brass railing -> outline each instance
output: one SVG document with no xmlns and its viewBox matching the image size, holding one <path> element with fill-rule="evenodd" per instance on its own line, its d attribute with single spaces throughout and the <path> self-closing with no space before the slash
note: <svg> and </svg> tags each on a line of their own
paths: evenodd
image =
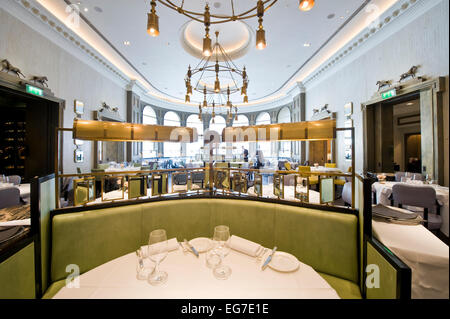
<svg viewBox="0 0 450 319">
<path fill-rule="evenodd" d="M 73 178 L 73 201 L 72 206 L 83 206 L 120 201 L 130 201 L 148 198 L 175 195 L 208 193 L 222 195 L 266 197 L 289 201 L 323 205 L 333 205 L 336 199 L 334 191 L 336 186 L 334 180 L 338 178 L 354 178 L 354 173 L 285 171 L 269 169 L 254 169 L 223 167 L 199 167 L 195 168 L 185 168 L 149 170 L 111 171 L 76 174 L 60 174 L 59 178 Z M 313 196 L 310 180 L 312 176 L 317 176 L 315 184 L 317 188 L 315 195 L 315 200 L 311 200 Z M 272 183 L 272 189 L 268 191 L 263 191 Z"/>
</svg>

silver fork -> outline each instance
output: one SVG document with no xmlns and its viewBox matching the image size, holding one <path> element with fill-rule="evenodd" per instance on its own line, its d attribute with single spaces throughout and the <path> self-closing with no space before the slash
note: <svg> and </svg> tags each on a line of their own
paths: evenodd
<svg viewBox="0 0 450 319">
<path fill-rule="evenodd" d="M 182 249 L 184 254 L 188 253 L 189 251 L 183 246 L 181 242 L 178 242 Z"/>
</svg>

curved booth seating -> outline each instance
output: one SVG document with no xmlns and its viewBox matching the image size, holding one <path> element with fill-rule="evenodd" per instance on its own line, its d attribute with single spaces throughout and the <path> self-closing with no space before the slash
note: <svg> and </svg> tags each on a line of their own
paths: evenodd
<svg viewBox="0 0 450 319">
<path fill-rule="evenodd" d="M 166 229 L 168 238 L 177 237 L 178 241 L 189 238 L 212 236 L 214 226 L 224 224 L 229 226 L 231 233 L 259 243 L 270 248 L 277 245 L 279 251 L 285 251 L 295 255 L 298 259 L 314 268 L 337 292 L 341 298 L 362 298 L 359 287 L 358 236 L 358 217 L 350 213 L 338 213 L 309 208 L 243 199 L 193 198 L 154 201 L 110 208 L 95 209 L 78 212 L 56 214 L 52 220 L 50 275 L 50 285 L 43 298 L 52 298 L 65 284 L 66 266 L 70 264 L 79 265 L 81 274 L 113 259 L 132 252 L 142 245 L 147 243 L 149 234 L 152 230 L 160 228 Z"/>
</svg>

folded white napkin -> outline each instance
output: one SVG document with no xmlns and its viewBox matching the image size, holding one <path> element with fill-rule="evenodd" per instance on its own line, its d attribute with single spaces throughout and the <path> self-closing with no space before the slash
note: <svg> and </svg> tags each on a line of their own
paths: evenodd
<svg viewBox="0 0 450 319">
<path fill-rule="evenodd" d="M 229 247 L 233 249 L 253 257 L 256 257 L 258 252 L 262 249 L 262 246 L 256 243 L 240 237 L 238 236 L 232 235 L 229 241 Z"/>
<path fill-rule="evenodd" d="M 179 244 L 178 243 L 177 238 L 173 238 L 169 240 L 168 241 L 168 250 L 169 252 L 175 250 L 179 248 Z M 141 248 L 144 254 L 147 255 L 148 249 L 148 245 L 144 245 L 146 246 L 142 246 Z M 152 246 L 162 245 L 160 244 L 162 243 L 155 243 L 157 244 L 152 244 Z"/>
</svg>

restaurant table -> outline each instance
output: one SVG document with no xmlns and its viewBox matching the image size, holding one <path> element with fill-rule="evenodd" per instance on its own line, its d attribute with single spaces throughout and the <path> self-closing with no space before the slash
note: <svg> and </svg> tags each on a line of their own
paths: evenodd
<svg viewBox="0 0 450 319">
<path fill-rule="evenodd" d="M 430 186 L 435 188 L 437 200 L 440 206 L 440 214 L 442 217 L 442 225 L 440 231 L 448 237 L 449 235 L 449 188 L 436 185 L 420 185 L 423 186 Z M 375 182 L 372 186 L 372 191 L 376 193 L 376 197 L 377 203 L 385 205 L 390 205 L 391 203 L 389 198 L 392 193 L 392 187 L 399 182 L 387 182 L 383 183 Z"/>
<path fill-rule="evenodd" d="M 312 166 L 311 168 L 311 172 L 322 173 L 343 173 L 341 172 L 343 171 L 338 168 L 334 168 L 321 166 L 317 167 Z"/>
<path fill-rule="evenodd" d="M 251 299 L 300 299 L 304 298 L 313 299 L 339 299 L 338 293 L 311 267 L 302 262 L 296 271 L 288 273 L 278 272 L 268 267 L 262 272 L 261 265 L 271 251 L 267 250 L 260 262 L 255 258 L 233 250 L 226 256 L 223 263 L 231 268 L 232 272 L 229 278 L 225 280 L 219 280 L 215 278 L 211 269 L 207 267 L 205 253 L 201 253 L 199 259 L 191 253 L 184 253 L 179 248 L 170 252 L 160 265 L 160 269 L 168 273 L 168 281 L 160 286 L 152 286 L 145 280 L 137 280 L 136 275 L 137 258 L 135 252 L 131 253 L 108 262 L 83 274 L 79 278 L 80 288 L 72 288 L 64 287 L 52 298 L 59 299 L 148 299 L 234 299 L 238 298 Z"/>
<path fill-rule="evenodd" d="M 412 298 L 417 299 L 426 299 L 430 298 L 435 299 L 449 299 L 449 247 L 423 226 L 421 225 L 410 225 L 398 224 L 372 220 L 373 234 L 380 242 L 388 248 L 412 269 Z"/>
<path fill-rule="evenodd" d="M 299 200 L 295 198 L 294 193 L 294 186 L 284 186 L 284 199 L 288 200 L 297 201 Z M 268 185 L 263 185 L 263 188 L 262 197 L 269 198 L 278 198 L 277 196 L 273 194 L 273 184 L 266 184 Z M 320 204 L 320 193 L 316 191 L 310 189 L 309 192 L 309 203 Z M 248 194 L 256 197 L 256 193 L 254 191 L 254 186 L 253 186 L 248 189 Z"/>
</svg>

